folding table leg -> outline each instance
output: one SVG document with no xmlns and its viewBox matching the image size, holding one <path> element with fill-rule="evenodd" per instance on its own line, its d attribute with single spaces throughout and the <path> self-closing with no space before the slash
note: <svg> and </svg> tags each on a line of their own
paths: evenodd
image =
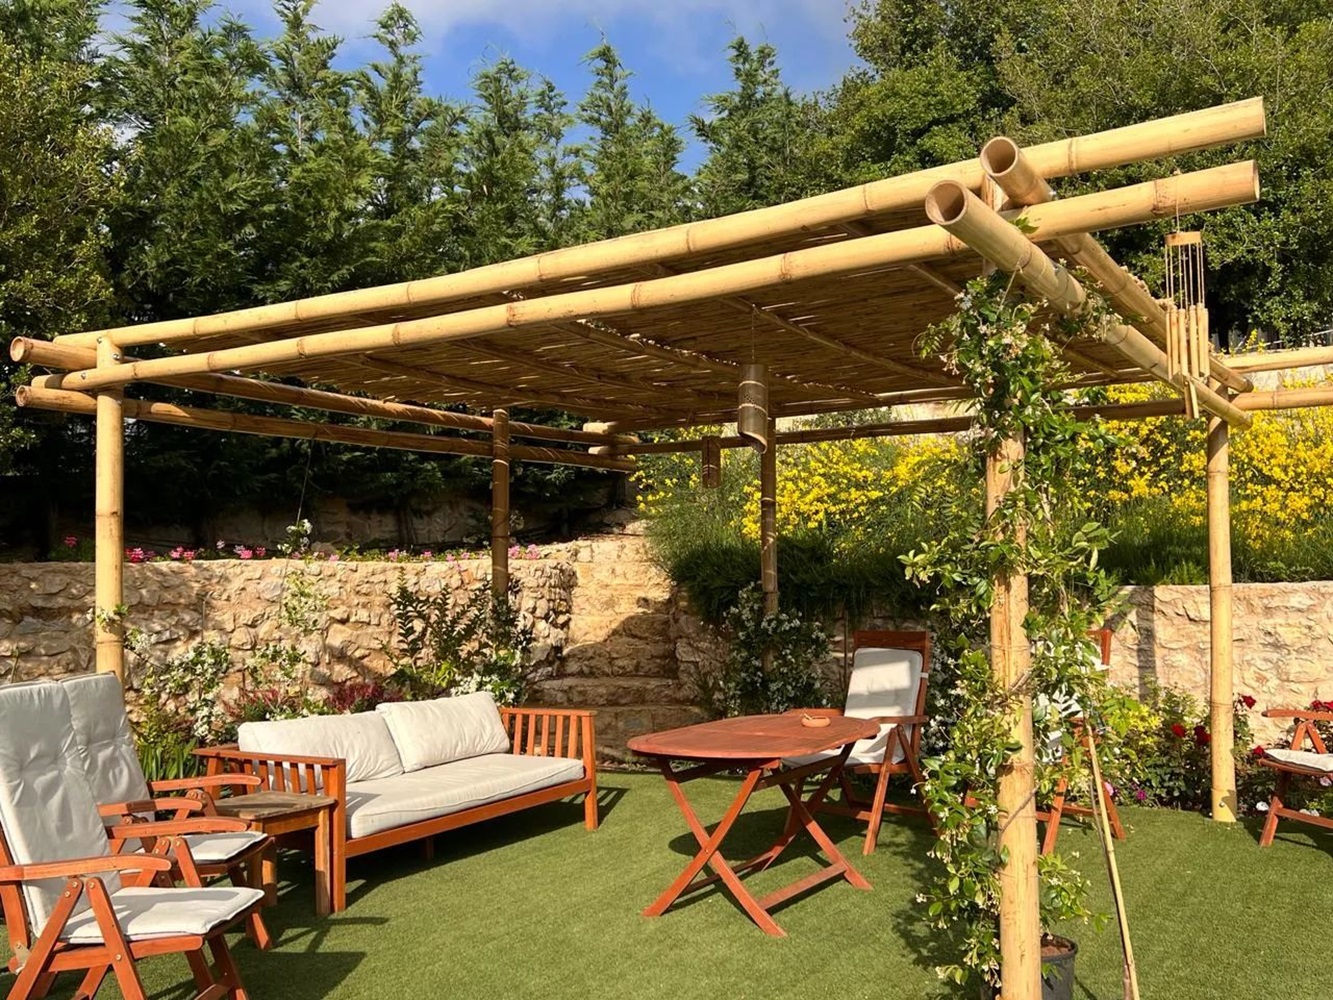
<svg viewBox="0 0 1333 1000">
<path fill-rule="evenodd" d="M 791 804 L 791 808 L 798 816 L 804 828 L 821 848 L 833 867 L 841 869 L 843 876 L 855 887 L 867 890 L 871 888 L 870 884 L 851 864 L 817 823 L 812 813 L 789 785 L 783 784 L 781 788 Z"/>
</svg>

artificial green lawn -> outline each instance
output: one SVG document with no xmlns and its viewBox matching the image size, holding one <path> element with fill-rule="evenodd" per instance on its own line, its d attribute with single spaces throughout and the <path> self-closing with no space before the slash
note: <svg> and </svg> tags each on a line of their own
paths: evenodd
<svg viewBox="0 0 1333 1000">
<path fill-rule="evenodd" d="M 308 868 L 302 856 L 284 855 L 282 899 L 265 915 L 280 944 L 265 954 L 238 940 L 233 950 L 253 998 L 573 998 L 906 998 L 976 995 L 941 986 L 932 968 L 943 956 L 914 899 L 928 877 L 930 834 L 919 821 L 897 819 L 882 830 L 877 853 L 863 860 L 857 830 L 849 821 L 828 817 L 824 825 L 875 887 L 866 893 L 837 881 L 788 904 L 776 913 L 787 939 L 768 939 L 721 892 L 711 889 L 654 921 L 639 912 L 676 876 L 696 847 L 657 775 L 609 773 L 602 776 L 603 824 L 596 834 L 584 831 L 580 804 L 556 804 L 440 836 L 433 862 L 412 845 L 353 860 L 349 873 L 349 910 L 332 918 L 314 918 Z M 1254 825 L 1219 828 L 1192 814 L 1127 808 L 1130 837 L 1118 847 L 1144 998 L 1302 999 L 1328 996 L 1328 954 L 1333 928 L 1333 836 L 1291 831 L 1269 849 L 1258 849 Z M 1078 926 L 1077 996 L 1083 1000 L 1121 1000 L 1119 949 L 1113 923 L 1101 930 Z M 765 845 L 782 821 L 784 799 L 774 789 L 755 796 L 728 843 L 734 858 Z M 188 970 L 182 957 L 148 959 L 141 967 L 150 993 L 163 998 L 187 997 Z M 1097 906 L 1107 909 L 1106 879 L 1094 835 L 1069 824 L 1061 835 L 1062 852 L 1078 851 L 1095 885 Z M 747 880 L 762 892 L 793 880 L 813 866 L 802 837 L 776 868 Z M 706 822 L 716 818 L 729 802 L 735 783 L 717 778 L 686 786 Z M 68 997 L 78 979 L 67 975 L 52 996 Z M 0 972 L 0 992 L 13 980 Z M 101 996 L 119 995 L 109 982 Z"/>
</svg>

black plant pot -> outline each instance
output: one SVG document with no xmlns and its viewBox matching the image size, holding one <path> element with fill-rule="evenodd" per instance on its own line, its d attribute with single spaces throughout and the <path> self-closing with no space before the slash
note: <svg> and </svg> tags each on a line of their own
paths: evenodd
<svg viewBox="0 0 1333 1000">
<path fill-rule="evenodd" d="M 1042 942 L 1042 961 L 1045 972 L 1042 982 L 1042 1000 L 1074 1000 L 1074 964 L 1078 949 L 1076 943 L 1068 939 L 1052 935 L 1045 935 Z M 984 984 L 981 990 L 981 1000 L 995 1000 L 996 994 L 993 987 Z"/>
</svg>

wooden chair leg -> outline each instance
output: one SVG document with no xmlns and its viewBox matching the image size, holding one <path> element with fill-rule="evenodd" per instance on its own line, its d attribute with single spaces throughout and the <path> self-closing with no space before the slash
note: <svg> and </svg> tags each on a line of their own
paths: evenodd
<svg viewBox="0 0 1333 1000">
<path fill-rule="evenodd" d="M 868 856 L 874 852 L 880 827 L 884 813 L 884 806 L 886 798 L 889 773 L 888 767 L 880 768 L 873 800 L 871 804 L 867 831 L 862 854 Z M 889 755 L 886 749 L 886 762 Z"/>
<path fill-rule="evenodd" d="M 1044 856 L 1051 854 L 1055 849 L 1059 834 L 1060 825 L 1064 809 L 1068 783 L 1065 778 L 1061 777 L 1057 785 L 1048 813 L 1044 837 L 1040 853 Z"/>
<path fill-rule="evenodd" d="M 104 965 L 88 969 L 84 978 L 71 1000 L 92 1000 L 97 994 L 106 976 L 110 970 L 109 966 Z"/>
<path fill-rule="evenodd" d="M 37 991 L 48 973 L 48 969 L 61 932 L 79 900 L 86 892 L 87 883 L 77 879 L 69 879 L 54 907 L 41 934 L 32 945 L 27 961 L 19 971 L 8 995 L 9 1000 L 33 1000 L 40 995 Z"/>
<path fill-rule="evenodd" d="M 422 860 L 427 861 L 433 861 L 435 856 L 435 838 L 432 836 L 427 836 L 420 841 L 420 851 Z"/>
<path fill-rule="evenodd" d="M 217 982 L 227 989 L 227 996 L 233 1000 L 248 1000 L 248 994 L 243 985 L 239 973 L 224 937 L 219 934 L 209 939 L 209 947 L 214 957 L 217 974 Z"/>
<path fill-rule="evenodd" d="M 185 952 L 196 986 L 201 994 L 217 984 L 206 957 L 202 950 Z"/>
<path fill-rule="evenodd" d="M 41 1000 L 48 995 L 56 980 L 57 974 L 53 972 L 48 972 L 39 977 L 33 988 L 32 997 L 36 1000 Z"/>
<path fill-rule="evenodd" d="M 592 831 L 598 830 L 599 824 L 599 813 L 597 793 L 595 787 L 590 792 L 585 795 L 584 807 L 585 817 L 585 829 Z"/>
<path fill-rule="evenodd" d="M 103 883 L 97 879 L 90 879 L 87 884 L 89 900 L 106 948 L 112 959 L 111 967 L 124 1000 L 147 1000 L 147 995 L 142 984 L 132 952 L 115 916 L 109 895 Z"/>
<path fill-rule="evenodd" d="M 1120 818 L 1119 813 L 1113 798 L 1108 790 L 1103 798 L 1106 808 L 1107 817 L 1111 827 L 1113 839 L 1126 840 L 1126 833 Z"/>
<path fill-rule="evenodd" d="M 1279 810 L 1284 808 L 1284 799 L 1289 785 L 1290 777 L 1286 772 L 1279 772 L 1275 791 L 1270 802 L 1268 814 L 1266 818 L 1259 842 L 1260 847 L 1270 847 L 1274 839 L 1279 819 Z"/>
<path fill-rule="evenodd" d="M 268 950 L 272 947 L 273 939 L 265 924 L 259 911 L 254 911 L 246 920 L 246 934 L 258 950 Z M 239 864 L 228 869 L 228 876 L 233 884 L 241 888 L 250 887 L 251 876 L 245 864 Z"/>
</svg>

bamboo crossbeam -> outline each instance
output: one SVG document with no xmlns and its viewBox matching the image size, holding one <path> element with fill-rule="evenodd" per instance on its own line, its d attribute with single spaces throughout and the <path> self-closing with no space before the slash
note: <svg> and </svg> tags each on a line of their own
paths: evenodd
<svg viewBox="0 0 1333 1000">
<path fill-rule="evenodd" d="M 1222 360 L 1226 367 L 1234 372 L 1251 373 L 1320 366 L 1333 365 L 1333 346 L 1312 346 L 1303 348 L 1273 351 L 1266 351 L 1226 356 Z"/>
<path fill-rule="evenodd" d="M 1056 246 L 1061 253 L 1085 269 L 1098 283 L 1113 308 L 1130 324 L 1140 329 L 1159 347 L 1166 348 L 1168 337 L 1165 311 L 1136 277 L 1119 265 L 1090 234 L 1078 233 L 1055 240 Z M 989 141 L 981 151 L 981 163 L 988 176 L 997 183 L 1015 205 L 1028 206 L 1054 201 L 1056 196 L 1046 179 L 1034 167 L 1022 149 L 1009 137 L 998 137 Z M 1244 392 L 1254 388 L 1249 381 L 1226 367 L 1217 357 L 1210 357 L 1210 373 L 1233 391 Z"/>
<path fill-rule="evenodd" d="M 1027 236 L 957 182 L 944 181 L 934 187 L 925 201 L 926 212 L 932 221 L 956 235 L 1001 270 L 1015 274 L 1029 290 L 1050 302 L 1057 309 L 1073 316 L 1085 308 L 1087 293 L 1069 271 L 1056 263 Z M 1098 333 L 1102 342 L 1120 351 L 1130 361 L 1164 381 L 1196 396 L 1205 408 L 1233 425 L 1249 426 L 1250 418 L 1211 388 L 1185 374 L 1171 374 L 1166 355 L 1141 332 L 1124 324 L 1104 323 Z M 1064 203 L 1051 202 L 1046 208 Z"/>
<path fill-rule="evenodd" d="M 126 399 L 122 405 L 125 418 L 190 428 L 318 441 L 428 453 L 486 457 L 492 457 L 492 444 L 486 441 L 328 424 L 180 406 L 174 404 Z M 635 465 L 632 459 L 548 447 L 512 445 L 509 450 L 511 459 L 546 464 L 559 464 L 621 472 L 633 471 Z M 26 386 L 15 391 L 19 406 L 90 416 L 97 412 L 97 400 L 83 393 Z"/>
<path fill-rule="evenodd" d="M 162 382 L 173 387 L 254 401 L 463 430 L 491 432 L 492 419 L 478 415 L 449 412 L 422 406 L 347 395 L 236 376 L 206 373 Z M 16 337 L 11 343 L 11 357 L 17 362 L 52 367 L 86 367 L 86 349 L 66 347 L 31 338 Z M 615 444 L 614 438 L 582 431 L 515 422 L 509 425 L 512 436 L 572 443 L 603 445 Z M 36 376 L 30 384 L 39 388 L 60 388 L 50 384 L 50 376 Z"/>
<path fill-rule="evenodd" d="M 934 182 L 952 178 L 975 190 L 980 186 L 984 173 L 973 159 L 776 206 L 561 250 L 448 275 L 190 319 L 172 320 L 65 336 L 61 341 L 90 347 L 104 333 L 122 348 L 151 343 L 171 344 L 195 338 L 260 330 L 374 310 L 418 308 L 620 268 L 707 254 L 761 240 L 869 218 L 919 205 Z M 1044 177 L 1053 178 L 1165 157 L 1263 136 L 1267 132 L 1262 98 L 1255 98 L 1089 135 L 1033 146 L 1026 154 Z"/>
<path fill-rule="evenodd" d="M 79 391 L 199 372 L 254 369 L 318 358 L 450 342 L 573 319 L 633 313 L 722 297 L 808 279 L 849 274 L 871 267 L 958 255 L 968 244 L 937 226 L 925 226 L 800 250 L 690 273 L 610 287 L 581 290 L 427 318 L 356 329 L 311 334 L 291 339 L 127 364 L 105 371 L 90 369 L 72 373 L 61 386 Z M 1257 193 L 1255 164 L 1251 161 L 1039 205 L 1024 211 L 1035 240 L 1047 240 L 1096 227 L 1114 227 L 1138 223 L 1178 211 L 1191 212 L 1253 201 Z M 967 194 L 967 189 L 955 182 L 942 182 Z"/>
</svg>

